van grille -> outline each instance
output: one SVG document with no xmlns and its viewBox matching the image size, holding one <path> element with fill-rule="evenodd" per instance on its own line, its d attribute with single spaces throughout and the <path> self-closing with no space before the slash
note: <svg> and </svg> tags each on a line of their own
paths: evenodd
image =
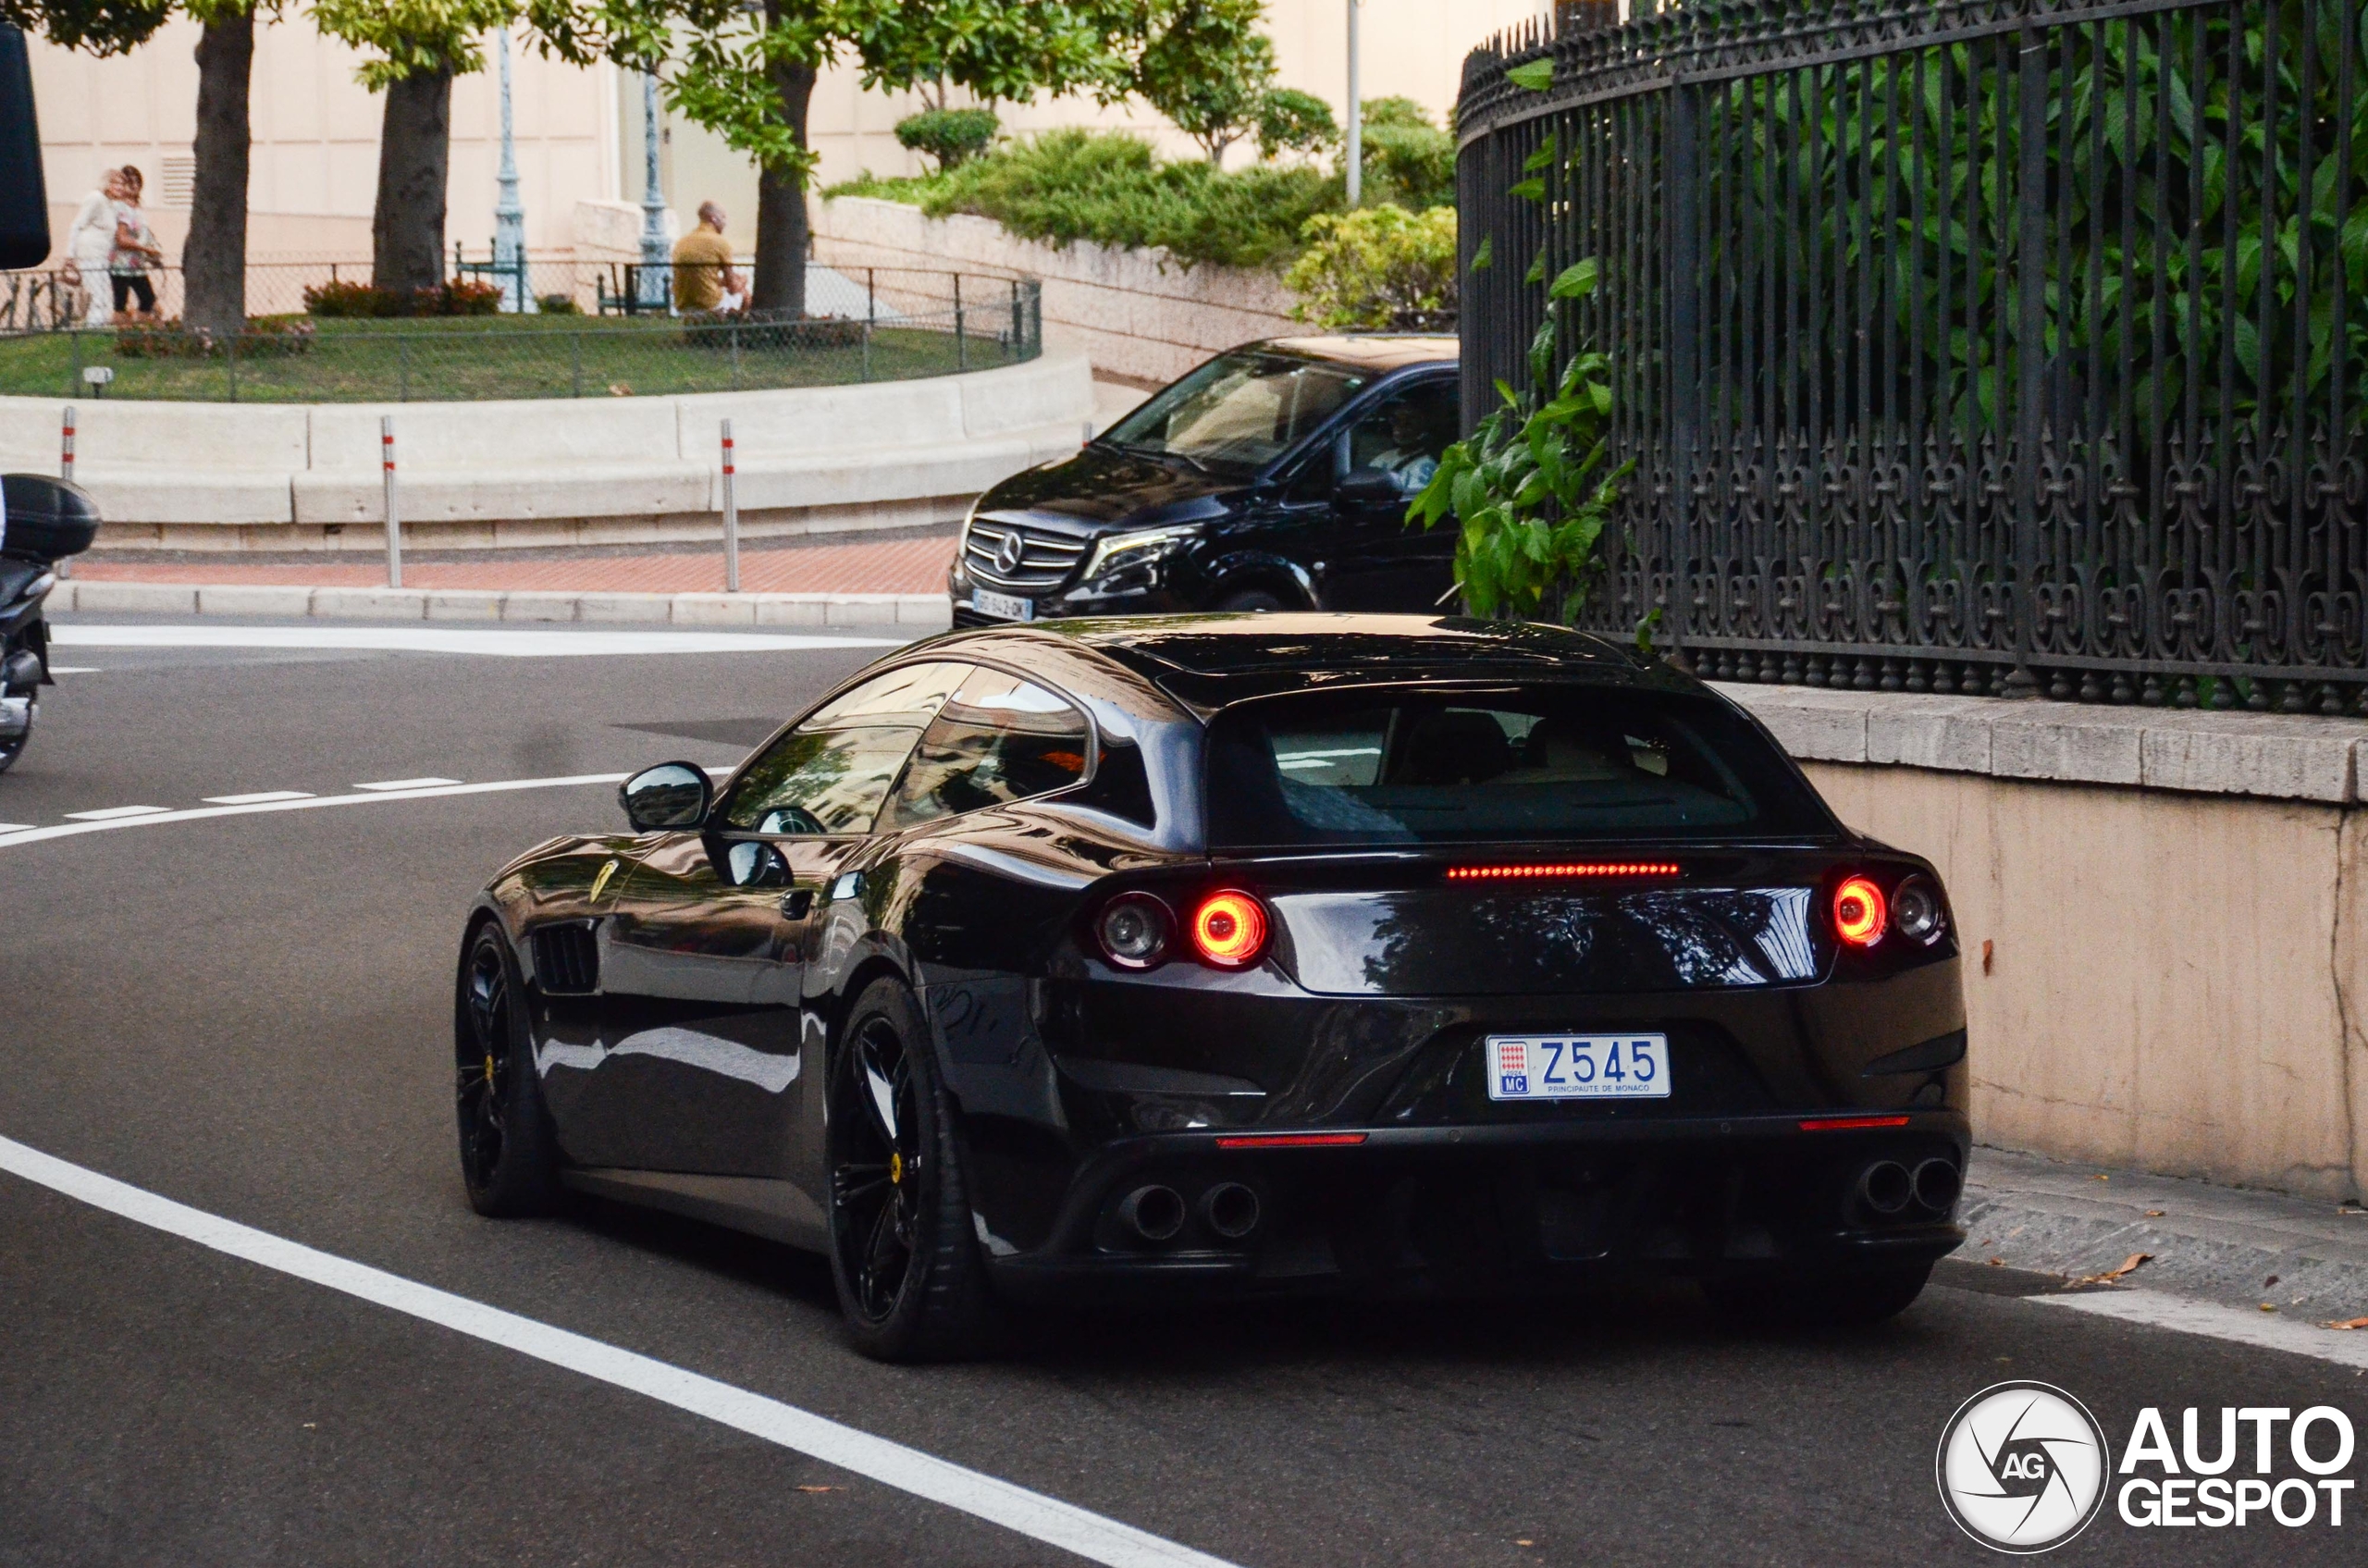
<svg viewBox="0 0 2368 1568">
<path fill-rule="evenodd" d="M 538 928 L 531 936 L 538 985 L 545 994 L 586 994 L 597 990 L 598 975 L 598 949 L 591 922 L 573 922 Z"/>
<path fill-rule="evenodd" d="M 1041 591 L 1058 587 L 1074 574 L 1090 546 L 1087 541 L 1004 520 L 982 517 L 972 521 L 965 543 L 965 564 L 972 577 L 994 587 L 1026 591 Z M 1019 545 L 1018 565 L 1006 568 L 1003 563 L 1007 540 L 1016 537 Z"/>
</svg>

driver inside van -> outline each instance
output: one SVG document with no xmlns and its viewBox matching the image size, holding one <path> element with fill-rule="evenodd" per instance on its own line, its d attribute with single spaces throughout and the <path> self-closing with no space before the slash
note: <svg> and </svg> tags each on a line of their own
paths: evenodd
<svg viewBox="0 0 2368 1568">
<path fill-rule="evenodd" d="M 1370 466 L 1390 473 L 1396 478 L 1401 493 L 1411 496 L 1420 492 L 1436 474 L 1439 464 L 1424 411 L 1413 399 L 1404 399 L 1388 409 L 1388 444 L 1371 458 Z"/>
</svg>

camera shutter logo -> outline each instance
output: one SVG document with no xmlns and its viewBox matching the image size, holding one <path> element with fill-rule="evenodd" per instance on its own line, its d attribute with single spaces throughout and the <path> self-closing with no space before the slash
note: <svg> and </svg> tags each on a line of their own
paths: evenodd
<svg viewBox="0 0 2368 1568">
<path fill-rule="evenodd" d="M 1936 1460 L 1937 1485 L 1952 1519 L 1973 1538 L 2004 1553 L 2029 1554 L 2053 1549 L 2078 1536 L 2102 1511 L 2112 1461 L 2103 1429 L 2078 1401 L 2060 1389 L 2038 1382 L 2009 1382 L 1987 1388 L 1962 1404 L 1942 1431 Z"/>
</svg>

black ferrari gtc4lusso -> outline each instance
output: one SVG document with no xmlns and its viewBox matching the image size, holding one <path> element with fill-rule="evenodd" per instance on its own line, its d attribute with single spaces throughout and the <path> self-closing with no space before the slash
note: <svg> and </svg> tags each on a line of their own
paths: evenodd
<svg viewBox="0 0 2368 1568">
<path fill-rule="evenodd" d="M 1026 1303 L 1315 1291 L 1512 1293 L 1654 1270 L 1689 1275 L 1726 1306 L 1863 1324 L 1903 1309 L 1964 1233 L 1952 1222 L 1968 1138 L 1959 950 L 1932 867 L 1846 830 L 1759 725 L 1698 681 L 1617 643 L 1553 627 L 1451 619 L 1276 614 L 1054 623 L 956 634 L 908 647 L 837 688 L 717 784 L 686 762 L 652 767 L 620 790 L 633 833 L 554 840 L 503 869 L 469 915 L 455 996 L 460 1142 L 470 1199 L 490 1216 L 544 1211 L 571 1189 L 676 1212 L 827 1253 L 856 1344 L 888 1358 L 966 1352 Z"/>
</svg>

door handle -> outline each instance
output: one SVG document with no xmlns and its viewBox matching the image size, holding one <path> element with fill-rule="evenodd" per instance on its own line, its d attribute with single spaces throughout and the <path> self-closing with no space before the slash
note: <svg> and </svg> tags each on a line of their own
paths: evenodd
<svg viewBox="0 0 2368 1568">
<path fill-rule="evenodd" d="M 810 913 L 813 903 L 813 891 L 809 888 L 797 888 L 786 894 L 781 898 L 779 906 L 782 915 L 792 920 L 803 920 Z"/>
</svg>

